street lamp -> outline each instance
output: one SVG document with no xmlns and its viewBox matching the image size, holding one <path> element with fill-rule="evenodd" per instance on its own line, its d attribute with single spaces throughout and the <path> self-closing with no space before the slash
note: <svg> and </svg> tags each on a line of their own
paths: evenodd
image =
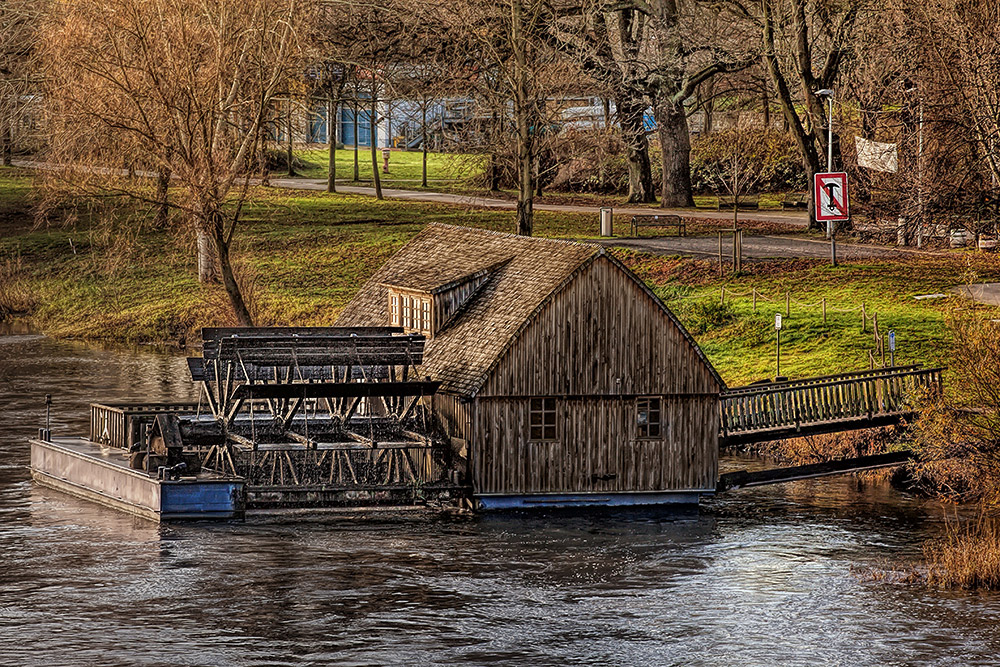
<svg viewBox="0 0 1000 667">
<path fill-rule="evenodd" d="M 828 130 L 827 173 L 831 173 L 833 168 L 833 131 L 832 127 L 833 107 L 833 97 L 834 93 L 832 89 L 822 89 L 815 92 L 814 94 L 821 99 L 826 99 L 828 107 L 828 118 L 827 118 Z M 831 261 L 833 266 L 837 266 L 836 252 L 835 229 L 835 222 L 829 221 L 827 225 L 827 234 L 831 241 Z"/>
<path fill-rule="evenodd" d="M 822 99 L 826 99 L 828 106 L 828 148 L 827 173 L 832 172 L 833 164 L 833 132 L 832 127 L 833 105 L 833 97 L 834 93 L 832 89 L 822 89 L 815 92 L 816 96 Z"/>
</svg>

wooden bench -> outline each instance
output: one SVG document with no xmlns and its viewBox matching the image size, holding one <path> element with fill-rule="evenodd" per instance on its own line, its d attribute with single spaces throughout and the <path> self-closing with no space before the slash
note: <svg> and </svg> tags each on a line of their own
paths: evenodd
<svg viewBox="0 0 1000 667">
<path fill-rule="evenodd" d="M 738 210 L 759 210 L 759 195 L 746 195 L 738 197 Z M 719 197 L 719 206 L 720 210 L 726 209 L 730 210 L 733 208 L 735 197 L 729 195 Z"/>
<path fill-rule="evenodd" d="M 781 206 L 782 210 L 803 210 L 808 209 L 808 193 L 788 193 L 784 195 Z"/>
<path fill-rule="evenodd" d="M 639 226 L 662 227 L 674 227 L 677 231 L 677 236 L 686 236 L 686 224 L 680 216 L 673 214 L 649 214 L 647 215 L 636 215 L 631 218 L 630 229 L 630 236 L 639 237 Z"/>
</svg>

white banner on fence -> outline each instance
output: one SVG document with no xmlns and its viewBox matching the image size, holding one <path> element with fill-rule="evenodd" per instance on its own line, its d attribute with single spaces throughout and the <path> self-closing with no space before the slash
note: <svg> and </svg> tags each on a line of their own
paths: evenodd
<svg viewBox="0 0 1000 667">
<path fill-rule="evenodd" d="M 878 142 L 855 136 L 856 144 L 857 161 L 859 166 L 875 170 L 893 173 L 898 172 L 897 144 Z"/>
</svg>

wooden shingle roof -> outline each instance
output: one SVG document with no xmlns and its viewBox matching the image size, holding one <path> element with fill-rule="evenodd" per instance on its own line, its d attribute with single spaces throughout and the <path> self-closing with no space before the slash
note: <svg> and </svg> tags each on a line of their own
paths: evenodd
<svg viewBox="0 0 1000 667">
<path fill-rule="evenodd" d="M 385 326 L 388 321 L 388 285 L 430 292 L 484 270 L 490 271 L 489 277 L 444 329 L 426 343 L 422 372 L 442 382 L 442 390 L 467 396 L 473 396 L 485 381 L 495 362 L 537 310 L 579 270 L 604 253 L 603 247 L 595 244 L 521 236 L 473 228 L 431 223 L 403 247 L 371 277 L 337 319 L 336 326 Z"/>
</svg>

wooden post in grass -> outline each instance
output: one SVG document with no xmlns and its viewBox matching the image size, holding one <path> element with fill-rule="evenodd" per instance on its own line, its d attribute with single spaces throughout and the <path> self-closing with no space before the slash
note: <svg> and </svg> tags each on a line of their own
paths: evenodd
<svg viewBox="0 0 1000 667">
<path fill-rule="evenodd" d="M 827 314 L 826 299 L 824 296 L 822 299 L 822 310 L 823 324 L 826 325 L 827 323 Z"/>
<path fill-rule="evenodd" d="M 725 305 L 725 288 L 724 284 L 721 288 L 720 305 L 723 306 Z"/>
<path fill-rule="evenodd" d="M 753 306 L 753 313 L 756 314 L 757 312 L 757 293 L 755 288 L 754 287 L 752 292 Z"/>
<path fill-rule="evenodd" d="M 863 302 L 861 307 L 862 321 L 862 333 L 866 332 L 867 316 L 865 306 Z"/>
<path fill-rule="evenodd" d="M 786 291 L 785 299 L 786 303 L 786 308 L 785 315 L 786 317 L 790 317 L 790 291 Z"/>
<path fill-rule="evenodd" d="M 722 234 L 721 230 L 718 234 L 718 243 L 719 247 L 718 251 L 719 261 L 719 273 L 720 277 L 724 275 L 723 256 L 723 243 Z"/>
</svg>

